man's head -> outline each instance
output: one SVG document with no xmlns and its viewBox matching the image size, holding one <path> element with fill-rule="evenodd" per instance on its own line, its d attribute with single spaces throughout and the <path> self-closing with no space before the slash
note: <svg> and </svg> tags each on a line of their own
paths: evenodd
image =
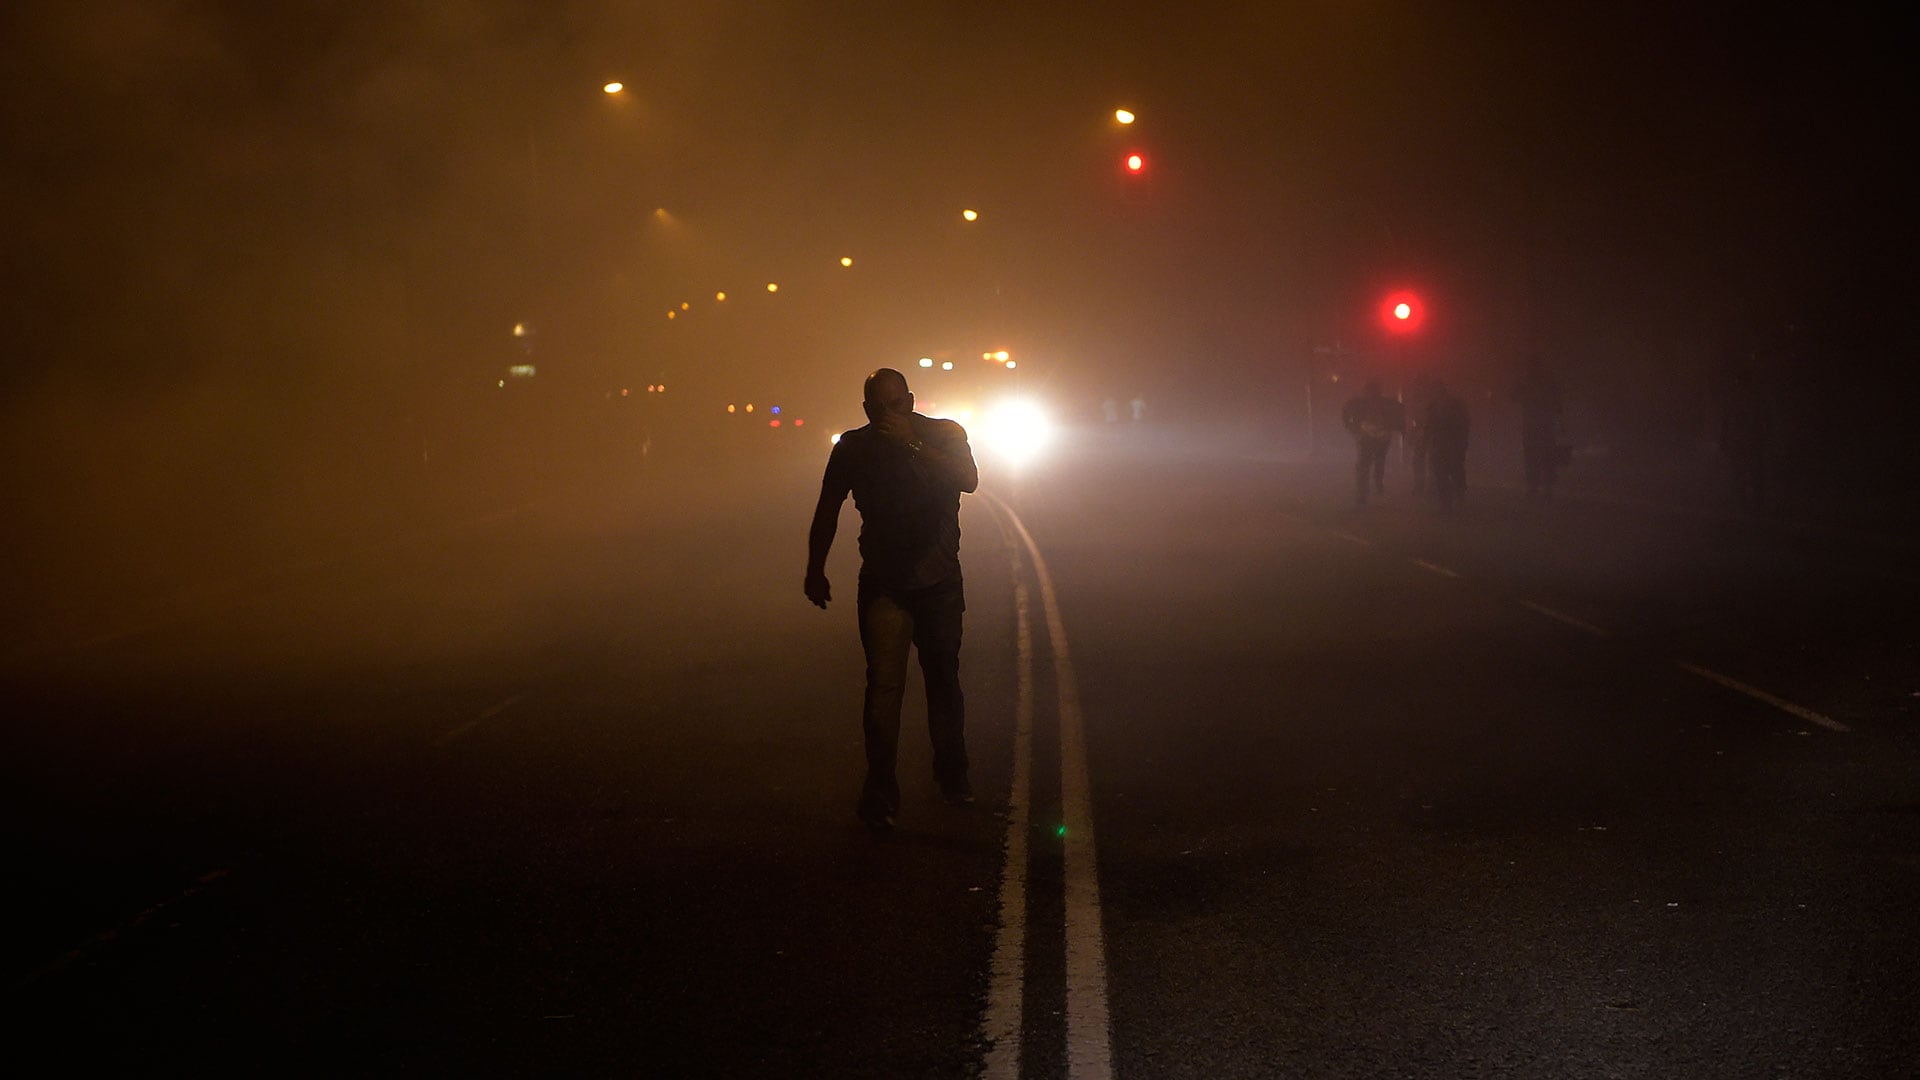
<svg viewBox="0 0 1920 1080">
<path fill-rule="evenodd" d="M 904 375 L 895 369 L 882 368 L 874 371 L 866 379 L 863 385 L 863 407 L 869 420 L 878 421 L 882 415 L 911 413 L 915 400 L 909 389 Z"/>
</svg>

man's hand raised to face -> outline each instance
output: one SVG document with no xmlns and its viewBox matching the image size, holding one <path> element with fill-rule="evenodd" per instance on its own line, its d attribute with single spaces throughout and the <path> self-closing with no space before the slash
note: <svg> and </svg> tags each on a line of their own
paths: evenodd
<svg viewBox="0 0 1920 1080">
<path fill-rule="evenodd" d="M 914 437 L 910 411 L 901 411 L 889 410 L 880 414 L 873 422 L 876 429 L 881 436 L 896 445 L 904 447 L 913 441 Z"/>
</svg>

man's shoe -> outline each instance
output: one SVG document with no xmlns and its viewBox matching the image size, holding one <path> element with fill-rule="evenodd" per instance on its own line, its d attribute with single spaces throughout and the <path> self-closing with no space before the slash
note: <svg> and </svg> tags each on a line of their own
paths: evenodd
<svg viewBox="0 0 1920 1080">
<path fill-rule="evenodd" d="M 893 812 L 884 810 L 878 810 L 870 811 L 863 809 L 858 812 L 858 817 L 866 826 L 870 833 L 877 837 L 886 835 L 892 832 L 895 826 L 895 816 Z"/>
<path fill-rule="evenodd" d="M 976 798 L 969 782 L 965 778 L 954 783 L 942 784 L 941 793 L 944 800 L 953 806 L 969 806 L 975 804 Z"/>
<path fill-rule="evenodd" d="M 876 796 L 863 797 L 856 809 L 856 815 L 876 837 L 891 832 L 895 826 L 896 810 L 886 799 Z"/>
</svg>

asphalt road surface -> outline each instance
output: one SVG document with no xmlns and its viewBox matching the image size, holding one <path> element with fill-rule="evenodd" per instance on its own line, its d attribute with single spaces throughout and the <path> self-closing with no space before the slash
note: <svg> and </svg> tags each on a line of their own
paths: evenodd
<svg viewBox="0 0 1920 1080">
<path fill-rule="evenodd" d="M 908 690 L 900 829 L 875 842 L 852 815 L 861 769 L 852 507 L 830 566 L 837 602 L 821 613 L 800 596 L 805 530 L 826 449 L 728 465 L 629 469 L 526 505 L 338 555 L 14 647 L 3 666 L 11 906 L 5 952 L 13 1056 L 64 1072 L 785 1077 L 1906 1077 L 1920 1069 L 1920 575 L 1911 546 L 1832 530 L 1574 498 L 1536 506 L 1478 479 L 1463 510 L 1443 519 L 1404 488 L 1356 512 L 1342 471 L 1240 447 L 1157 437 L 1082 440 L 1022 474 L 984 461 L 982 490 L 962 510 L 969 605 L 963 661 L 979 806 L 955 809 L 936 798 L 915 682 Z"/>
</svg>

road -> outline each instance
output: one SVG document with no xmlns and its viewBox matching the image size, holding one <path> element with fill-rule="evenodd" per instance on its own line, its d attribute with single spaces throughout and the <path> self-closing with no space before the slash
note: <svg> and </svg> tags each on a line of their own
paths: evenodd
<svg viewBox="0 0 1920 1080">
<path fill-rule="evenodd" d="M 1913 549 L 1869 536 L 1574 499 L 1537 507 L 1489 484 L 1446 519 L 1398 488 L 1364 512 L 1349 507 L 1341 471 L 1222 441 L 1086 438 L 1022 475 L 993 465 L 963 511 L 969 606 L 963 668 L 979 807 L 939 802 L 910 685 L 900 830 L 876 843 L 852 817 L 861 769 L 851 520 L 829 565 L 839 601 L 821 613 L 799 595 L 805 530 L 824 450 L 723 465 L 629 468 L 530 502 L 16 649 L 4 661 L 7 802 L 16 907 L 5 954 L 17 1052 L 76 1072 L 851 1077 L 1849 1077 L 1913 1075 L 1920 1062 L 1920 656 Z"/>
</svg>

